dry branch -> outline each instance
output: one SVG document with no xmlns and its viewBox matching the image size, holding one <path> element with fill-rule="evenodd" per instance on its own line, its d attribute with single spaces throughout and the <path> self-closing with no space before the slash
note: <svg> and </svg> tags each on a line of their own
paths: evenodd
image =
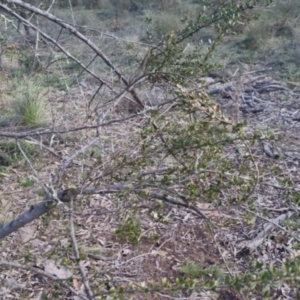
<svg viewBox="0 0 300 300">
<path fill-rule="evenodd" d="M 51 202 L 46 200 L 46 201 L 41 202 L 34 205 L 31 205 L 29 209 L 27 211 L 20 215 L 14 220 L 1 226 L 0 231 L 0 239 L 2 239 L 12 233 L 23 227 L 27 224 L 37 219 L 44 214 L 50 211 L 51 207 Z"/>
<path fill-rule="evenodd" d="M 102 194 L 100 195 L 122 192 L 126 190 L 136 194 L 141 195 L 150 199 L 159 200 L 175 205 L 188 208 L 195 212 L 199 217 L 209 221 L 209 218 L 204 214 L 195 206 L 183 199 L 173 197 L 163 194 L 151 192 L 146 192 L 137 185 L 133 187 L 130 180 L 125 182 L 113 185 L 109 185 L 98 188 L 93 187 L 82 189 L 81 188 L 75 189 L 68 189 L 57 192 L 57 195 L 55 195 L 55 190 L 52 194 L 52 197 L 46 196 L 43 201 L 31 206 L 29 210 L 19 216 L 14 220 L 0 227 L 0 240 L 43 215 L 48 212 L 55 207 L 54 203 L 58 203 L 57 199 L 62 202 L 69 203 L 73 200 L 75 200 L 78 195 L 85 195 Z"/>
</svg>

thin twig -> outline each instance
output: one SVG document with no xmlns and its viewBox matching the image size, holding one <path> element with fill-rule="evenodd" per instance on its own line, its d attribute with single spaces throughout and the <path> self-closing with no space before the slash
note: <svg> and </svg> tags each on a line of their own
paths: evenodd
<svg viewBox="0 0 300 300">
<path fill-rule="evenodd" d="M 75 253 L 76 260 L 78 261 L 78 266 L 87 295 L 89 300 L 93 300 L 94 298 L 93 293 L 89 285 L 85 272 L 83 268 L 82 262 L 80 258 L 80 255 L 78 247 L 77 242 L 75 235 L 74 223 L 73 218 L 73 203 L 74 197 L 71 197 L 70 206 L 69 218 L 70 224 L 70 233 L 74 251 Z"/>
</svg>

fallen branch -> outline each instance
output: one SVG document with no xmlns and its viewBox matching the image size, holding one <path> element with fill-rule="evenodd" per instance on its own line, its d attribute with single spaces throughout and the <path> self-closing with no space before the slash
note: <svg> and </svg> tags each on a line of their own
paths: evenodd
<svg viewBox="0 0 300 300">
<path fill-rule="evenodd" d="M 168 196 L 163 194 L 151 192 L 149 193 L 146 192 L 138 186 L 131 188 L 132 184 L 130 180 L 123 183 L 96 188 L 92 187 L 83 189 L 82 188 L 78 188 L 62 190 L 56 193 L 54 190 L 50 197 L 48 194 L 43 201 L 31 206 L 30 206 L 29 210 L 25 212 L 16 218 L 12 222 L 7 223 L 0 227 L 0 240 L 12 233 L 16 231 L 27 224 L 37 219 L 41 216 L 57 206 L 60 202 L 69 203 L 73 200 L 75 200 L 78 195 L 109 194 L 121 192 L 127 190 L 139 195 L 142 195 L 151 199 L 161 200 L 168 203 L 188 208 L 195 212 L 198 216 L 208 221 L 210 219 L 196 207 L 183 199 Z"/>
</svg>

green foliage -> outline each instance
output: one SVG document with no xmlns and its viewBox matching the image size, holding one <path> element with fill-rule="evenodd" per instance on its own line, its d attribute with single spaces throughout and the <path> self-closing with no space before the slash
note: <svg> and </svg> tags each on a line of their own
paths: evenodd
<svg viewBox="0 0 300 300">
<path fill-rule="evenodd" d="M 18 120 L 17 122 L 19 125 L 30 126 L 41 126 L 46 124 L 48 116 L 46 107 L 45 94 L 45 90 L 41 87 L 39 83 L 32 80 L 23 79 L 22 81 L 16 81 L 12 83 L 11 90 L 13 94 L 14 101 L 12 105 L 12 116 Z"/>
<path fill-rule="evenodd" d="M 32 187 L 34 185 L 34 181 L 32 179 L 28 178 L 22 178 L 21 180 L 20 178 L 20 182 L 19 180 L 21 186 L 24 187 Z"/>
<path fill-rule="evenodd" d="M 284 282 L 288 284 L 297 285 L 299 284 L 300 262 L 298 258 L 290 260 L 286 260 L 281 267 L 276 267 L 272 265 L 269 266 L 258 262 L 253 262 L 249 268 L 252 269 L 242 273 L 238 273 L 231 275 L 225 272 L 220 266 L 216 265 L 210 267 L 204 268 L 200 264 L 193 262 L 189 262 L 183 266 L 180 269 L 184 276 L 183 278 L 178 278 L 176 284 L 177 282 L 178 287 L 186 285 L 187 278 L 197 279 L 194 287 L 202 286 L 200 287 L 203 288 L 215 289 L 222 286 L 227 285 L 232 287 L 239 291 L 247 291 L 245 290 L 255 291 L 255 293 L 261 293 L 264 297 L 264 299 L 272 299 L 274 291 L 273 289 L 279 287 Z"/>
<path fill-rule="evenodd" d="M 180 270 L 185 276 L 193 278 L 199 278 L 203 276 L 208 274 L 207 270 L 204 270 L 202 266 L 201 265 L 194 262 L 187 262 L 185 265 L 180 268 Z"/>
<path fill-rule="evenodd" d="M 127 217 L 118 227 L 115 231 L 115 236 L 116 234 L 117 239 L 124 239 L 128 242 L 134 244 L 138 243 L 141 233 L 141 227 L 140 223 L 138 219 L 134 217 Z"/>
<path fill-rule="evenodd" d="M 252 272 L 249 271 L 242 275 L 238 274 L 232 277 L 227 277 L 224 282 L 230 284 L 234 287 L 239 290 L 244 290 L 248 288 L 254 289 L 261 292 L 265 299 L 271 299 L 273 294 L 273 287 L 279 287 L 284 281 L 286 284 L 299 285 L 299 270 L 300 262 L 298 257 L 294 259 L 289 259 L 282 263 L 282 267 L 277 267 L 273 265 L 267 266 L 261 263 L 257 262 L 253 262 L 252 267 Z"/>
</svg>

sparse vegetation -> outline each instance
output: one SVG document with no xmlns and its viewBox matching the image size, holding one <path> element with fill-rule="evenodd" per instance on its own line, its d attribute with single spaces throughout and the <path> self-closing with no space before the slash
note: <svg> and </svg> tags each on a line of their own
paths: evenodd
<svg viewBox="0 0 300 300">
<path fill-rule="evenodd" d="M 30 8 L 18 1 L 0 2 L 0 77 L 0 230 L 1 250 L 5 254 L 0 261 L 4 297 L 19 299 L 34 297 L 49 299 L 81 298 L 86 299 L 272 299 L 299 298 L 299 238 L 298 205 L 300 197 L 299 175 L 299 59 L 298 22 L 300 7 L 296 0 L 287 2 L 246 0 L 238 1 L 121 0 L 81 1 L 28 1 L 34 6 Z M 27 20 L 32 24 L 22 33 L 20 11 L 37 17 Z M 33 30 L 39 28 L 39 41 Z M 29 40 L 27 29 L 34 38 Z"/>
</svg>

